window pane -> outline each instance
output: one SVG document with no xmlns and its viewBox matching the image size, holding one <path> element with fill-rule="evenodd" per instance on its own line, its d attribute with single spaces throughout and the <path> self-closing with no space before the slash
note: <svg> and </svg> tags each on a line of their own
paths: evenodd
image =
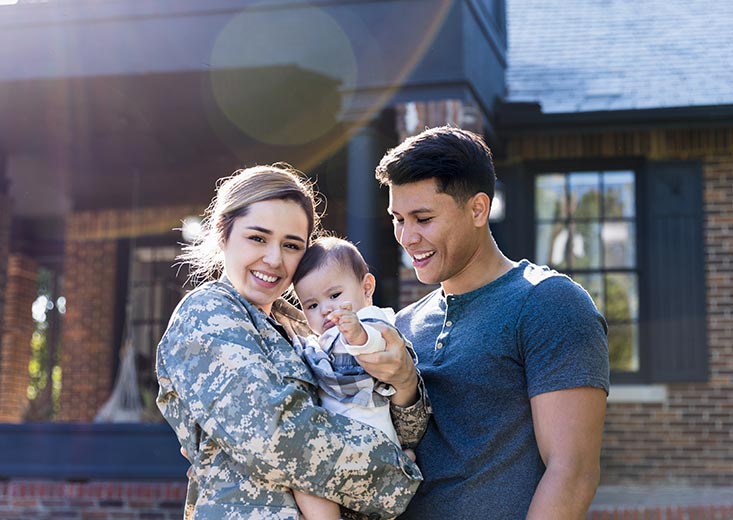
<svg viewBox="0 0 733 520">
<path fill-rule="evenodd" d="M 570 234 L 567 228 L 561 223 L 556 223 L 552 224 L 537 224 L 536 249 L 536 262 L 540 265 L 550 265 L 559 269 L 563 269 L 568 267 L 566 256 L 566 248 L 569 240 Z"/>
<path fill-rule="evenodd" d="M 639 354 L 638 331 L 638 325 L 634 323 L 630 324 L 609 324 L 609 357 L 611 369 L 617 371 L 634 372 L 639 370 Z"/>
<path fill-rule="evenodd" d="M 572 269 L 598 269 L 602 267 L 602 262 L 600 232 L 601 227 L 600 222 L 576 222 L 570 227 L 573 231 L 570 249 L 571 253 Z"/>
<path fill-rule="evenodd" d="M 604 217 L 611 217 L 633 218 L 636 214 L 635 207 L 635 201 L 634 176 L 633 172 L 627 171 L 621 171 L 619 172 L 607 172 L 603 174 L 604 190 Z"/>
<path fill-rule="evenodd" d="M 575 274 L 572 278 L 584 288 L 590 295 L 599 311 L 605 315 L 605 301 L 604 292 L 603 275 L 599 274 Z"/>
<path fill-rule="evenodd" d="M 566 208 L 565 185 L 565 176 L 561 174 L 550 174 L 548 175 L 541 175 L 536 178 L 535 189 L 536 219 L 541 220 L 550 220 L 565 219 L 567 215 Z"/>
<path fill-rule="evenodd" d="M 596 218 L 600 218 L 600 174 L 593 172 L 579 172 L 569 174 L 570 203 L 571 207 L 570 211 L 572 219 Z"/>
<path fill-rule="evenodd" d="M 636 273 L 608 273 L 606 276 L 606 282 L 605 286 L 606 294 L 606 317 L 609 322 L 626 322 L 638 320 L 639 299 L 638 294 L 638 279 Z"/>
<path fill-rule="evenodd" d="M 635 224 L 628 222 L 604 222 L 601 233 L 604 249 L 604 263 L 606 268 L 632 268 L 636 267 L 636 247 Z"/>
<path fill-rule="evenodd" d="M 150 339 L 152 336 L 152 330 L 149 322 L 137 322 L 130 332 L 132 343 L 138 352 L 146 352 L 150 350 L 149 345 Z"/>
<path fill-rule="evenodd" d="M 138 284 L 134 287 L 132 294 L 132 298 L 131 311 L 133 320 L 137 321 L 149 319 L 152 313 L 149 295 L 147 290 L 147 286 L 142 286 Z"/>
<path fill-rule="evenodd" d="M 153 285 L 152 283 L 151 291 L 152 307 L 153 311 L 151 317 L 156 321 L 167 320 L 170 316 L 170 310 L 163 307 L 164 300 L 163 281 L 161 280 L 157 280 Z"/>
</svg>

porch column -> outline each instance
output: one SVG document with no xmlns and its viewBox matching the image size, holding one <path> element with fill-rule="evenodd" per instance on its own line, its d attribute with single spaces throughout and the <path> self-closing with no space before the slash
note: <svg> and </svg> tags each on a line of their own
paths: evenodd
<svg viewBox="0 0 733 520">
<path fill-rule="evenodd" d="M 362 126 L 351 138 L 348 145 L 348 159 L 346 207 L 347 223 L 347 238 L 356 244 L 370 267 L 370 271 L 377 277 L 377 288 L 380 289 L 379 282 L 383 274 L 382 256 L 379 250 L 381 244 L 390 243 L 392 236 L 381 236 L 382 222 L 385 218 L 386 202 L 382 202 L 379 186 L 374 175 L 375 169 L 385 150 L 378 130 L 373 123 Z"/>
</svg>

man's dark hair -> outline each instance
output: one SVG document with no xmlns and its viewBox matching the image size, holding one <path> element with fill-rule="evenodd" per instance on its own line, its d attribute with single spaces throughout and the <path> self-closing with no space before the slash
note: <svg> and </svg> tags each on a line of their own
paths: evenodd
<svg viewBox="0 0 733 520">
<path fill-rule="evenodd" d="M 448 126 L 428 129 L 417 135 L 406 139 L 403 143 L 387 152 L 376 168 L 376 177 L 382 185 L 401 185 L 433 178 L 436 179 L 439 192 L 449 194 L 458 202 L 462 204 L 477 193 L 483 192 L 493 199 L 496 177 L 491 152 L 482 137 L 472 132 Z"/>
<path fill-rule="evenodd" d="M 369 271 L 368 265 L 354 244 L 346 240 L 331 236 L 326 236 L 314 240 L 307 248 L 293 276 L 293 284 L 297 283 L 308 274 L 320 268 L 331 261 L 350 268 L 360 282 Z"/>
</svg>

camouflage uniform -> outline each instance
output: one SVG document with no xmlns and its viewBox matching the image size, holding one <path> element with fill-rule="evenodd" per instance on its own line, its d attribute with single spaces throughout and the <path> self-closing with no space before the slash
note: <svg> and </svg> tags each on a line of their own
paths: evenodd
<svg viewBox="0 0 733 520">
<path fill-rule="evenodd" d="M 189 480 L 185 519 L 297 519 L 298 510 L 290 488 L 324 497 L 374 518 L 394 517 L 405 508 L 422 478 L 417 466 L 381 432 L 316 406 L 316 385 L 311 372 L 287 340 L 278 331 L 268 317 L 241 297 L 225 277 L 221 281 L 207 283 L 188 294 L 179 304 L 157 349 L 157 372 L 160 389 L 157 404 L 186 451 L 195 473 Z M 409 408 L 392 407 L 398 433 L 405 445 L 414 444 L 424 431 L 430 407 L 422 385 L 420 401 Z M 272 312 L 289 332 L 305 333 L 293 307 L 278 301 Z"/>
</svg>

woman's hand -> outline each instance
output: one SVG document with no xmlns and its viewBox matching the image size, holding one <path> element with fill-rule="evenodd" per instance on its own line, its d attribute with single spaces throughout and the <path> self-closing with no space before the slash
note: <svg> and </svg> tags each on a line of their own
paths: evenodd
<svg viewBox="0 0 733 520">
<path fill-rule="evenodd" d="M 191 478 L 193 474 L 193 467 L 192 465 L 187 469 L 186 476 L 187 478 L 191 479 Z M 187 453 L 183 447 L 181 447 L 180 450 L 181 455 L 188 460 L 188 458 Z"/>
<path fill-rule="evenodd" d="M 375 322 L 369 325 L 379 330 L 386 343 L 386 349 L 381 352 L 360 355 L 356 357 L 360 365 L 372 376 L 379 380 L 392 385 L 396 392 L 391 398 L 393 404 L 405 407 L 413 404 L 418 400 L 417 377 L 417 372 L 412 359 L 405 347 L 405 343 L 395 329 L 384 324 Z"/>
</svg>

